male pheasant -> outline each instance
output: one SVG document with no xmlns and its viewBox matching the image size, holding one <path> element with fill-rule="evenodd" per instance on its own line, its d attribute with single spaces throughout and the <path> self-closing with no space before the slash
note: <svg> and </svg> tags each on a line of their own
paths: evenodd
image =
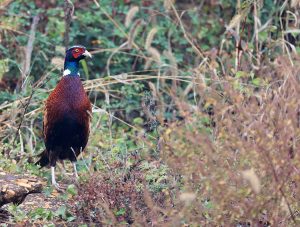
<svg viewBox="0 0 300 227">
<path fill-rule="evenodd" d="M 40 160 L 35 164 L 39 164 L 42 167 L 51 165 L 51 177 L 52 183 L 56 188 L 60 188 L 55 179 L 55 168 L 57 160 L 70 160 L 73 164 L 75 176 L 78 177 L 76 166 L 77 157 L 84 149 L 88 141 L 92 107 L 89 99 L 85 91 L 79 76 L 79 61 L 87 57 L 91 57 L 91 54 L 82 46 L 73 46 L 66 51 L 63 76 L 55 88 L 51 93 L 46 101 L 44 114 L 43 127 L 43 131 L 44 141 L 46 149 L 40 154 Z"/>
</svg>

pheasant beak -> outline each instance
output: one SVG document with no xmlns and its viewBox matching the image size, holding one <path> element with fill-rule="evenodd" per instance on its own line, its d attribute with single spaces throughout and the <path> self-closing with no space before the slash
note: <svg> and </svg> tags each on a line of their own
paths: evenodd
<svg viewBox="0 0 300 227">
<path fill-rule="evenodd" d="M 92 57 L 91 53 L 86 50 L 84 50 L 86 51 L 82 54 L 87 57 L 92 58 Z"/>
</svg>

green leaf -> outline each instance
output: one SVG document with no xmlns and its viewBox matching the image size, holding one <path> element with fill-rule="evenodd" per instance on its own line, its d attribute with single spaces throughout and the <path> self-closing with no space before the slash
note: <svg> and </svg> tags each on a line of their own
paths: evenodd
<svg viewBox="0 0 300 227">
<path fill-rule="evenodd" d="M 251 81 L 253 85 L 257 86 L 261 86 L 262 82 L 263 81 L 259 78 L 256 78 Z"/>
<path fill-rule="evenodd" d="M 235 74 L 236 78 L 243 78 L 247 77 L 248 73 L 243 71 L 240 71 L 236 72 L 236 76 Z"/>
<path fill-rule="evenodd" d="M 133 124 L 138 125 L 142 125 L 144 121 L 142 118 L 138 117 L 136 118 L 134 118 L 133 123 Z"/>
<path fill-rule="evenodd" d="M 72 184 L 68 186 L 66 192 L 67 190 L 67 193 L 73 196 L 77 194 L 77 190 L 75 186 L 75 185 Z"/>
<path fill-rule="evenodd" d="M 89 72 L 87 64 L 85 59 L 81 60 L 83 61 L 80 61 L 82 65 L 83 70 L 86 76 L 87 81 L 89 78 Z"/>
<path fill-rule="evenodd" d="M 262 41 L 262 42 L 267 40 L 269 33 L 266 31 L 261 31 L 263 32 L 259 32 L 258 35 L 260 41 Z"/>
<path fill-rule="evenodd" d="M 64 219 L 66 219 L 66 206 L 62 205 L 64 206 L 59 207 L 59 208 L 55 213 L 56 216 L 59 216 L 63 218 Z"/>
<path fill-rule="evenodd" d="M 119 210 L 115 212 L 115 215 L 118 216 L 124 215 L 126 212 L 126 208 L 120 208 Z"/>
<path fill-rule="evenodd" d="M 8 72 L 9 70 L 8 63 L 8 59 L 3 59 L 1 60 L 0 61 L 0 81 L 2 78 L 4 73 Z"/>
</svg>

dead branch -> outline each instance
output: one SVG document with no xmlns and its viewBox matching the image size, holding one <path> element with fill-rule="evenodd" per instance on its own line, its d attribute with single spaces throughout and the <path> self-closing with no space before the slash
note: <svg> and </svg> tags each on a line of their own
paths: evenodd
<svg viewBox="0 0 300 227">
<path fill-rule="evenodd" d="M 64 9 L 65 16 L 64 18 L 65 22 L 65 26 L 64 41 L 65 48 L 67 51 L 69 44 L 69 40 L 70 26 L 74 12 L 74 6 L 71 0 L 65 0 Z"/>
<path fill-rule="evenodd" d="M 31 58 L 34 44 L 35 39 L 36 29 L 40 18 L 37 14 L 36 16 L 34 16 L 31 26 L 29 38 L 27 44 L 25 51 L 25 58 L 22 65 L 21 72 L 21 77 L 18 84 L 20 85 L 21 81 L 27 80 L 26 79 L 28 75 L 29 75 L 30 71 Z M 23 86 L 22 84 L 21 88 Z"/>
</svg>

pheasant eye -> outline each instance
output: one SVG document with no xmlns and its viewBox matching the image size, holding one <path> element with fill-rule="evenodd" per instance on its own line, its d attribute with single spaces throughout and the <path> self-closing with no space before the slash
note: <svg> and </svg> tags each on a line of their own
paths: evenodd
<svg viewBox="0 0 300 227">
<path fill-rule="evenodd" d="M 79 49 L 75 49 L 75 52 L 78 53 L 79 51 Z"/>
</svg>

